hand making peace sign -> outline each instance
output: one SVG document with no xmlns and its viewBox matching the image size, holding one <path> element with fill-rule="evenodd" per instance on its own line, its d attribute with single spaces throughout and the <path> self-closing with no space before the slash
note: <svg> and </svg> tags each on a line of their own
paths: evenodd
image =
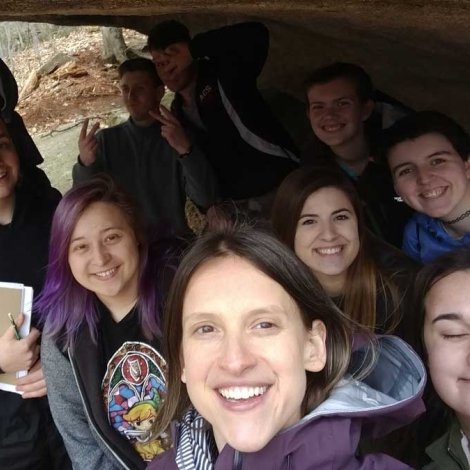
<svg viewBox="0 0 470 470">
<path fill-rule="evenodd" d="M 89 166 L 95 162 L 97 153 L 98 143 L 95 135 L 101 124 L 98 122 L 94 124 L 88 133 L 87 133 L 89 121 L 88 117 L 84 122 L 80 132 L 78 146 L 79 144 L 79 156 L 81 163 L 85 166 Z"/>
<path fill-rule="evenodd" d="M 157 120 L 162 124 L 161 129 L 161 136 L 166 139 L 170 146 L 171 146 L 181 155 L 187 154 L 191 149 L 191 143 L 183 127 L 177 118 L 165 107 L 161 104 L 160 109 L 160 113 L 153 111 L 150 112 L 151 116 Z"/>
</svg>

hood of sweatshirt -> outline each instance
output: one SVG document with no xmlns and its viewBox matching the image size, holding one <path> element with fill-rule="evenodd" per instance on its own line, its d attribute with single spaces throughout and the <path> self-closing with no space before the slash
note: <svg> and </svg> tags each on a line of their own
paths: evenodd
<svg viewBox="0 0 470 470">
<path fill-rule="evenodd" d="M 226 445 L 217 458 L 215 464 L 203 468 L 242 470 L 260 468 L 295 470 L 340 468 L 345 469 L 404 469 L 409 467 L 388 456 L 381 454 L 372 454 L 362 457 L 356 455 L 360 437 L 378 437 L 411 422 L 425 410 L 421 397 L 426 381 L 426 375 L 424 365 L 410 346 L 400 339 L 392 336 L 378 337 L 375 349 L 375 358 L 370 362 L 370 347 L 366 344 L 357 348 L 353 354 L 350 369 L 359 380 L 350 375 L 345 376 L 332 391 L 327 399 L 294 425 L 279 433 L 260 451 L 252 453 L 241 453 Z M 162 460 L 172 465 L 167 468 L 176 468 L 175 459 L 187 457 L 188 468 L 201 461 L 200 452 L 207 452 L 205 466 L 213 459 L 209 455 L 211 444 L 208 440 L 208 428 L 200 423 L 201 417 L 193 409 L 174 427 L 176 448 Z M 190 452 L 186 446 L 195 444 L 198 448 L 196 452 Z M 191 433 L 191 439 L 181 439 L 185 433 Z M 195 457 L 198 462 L 191 461 L 190 453 Z"/>
<path fill-rule="evenodd" d="M 10 123 L 12 118 L 13 113 L 18 101 L 18 88 L 17 83 L 13 75 L 4 61 L 0 58 L 0 111 L 2 119 L 6 121 L 4 122 Z"/>
</svg>

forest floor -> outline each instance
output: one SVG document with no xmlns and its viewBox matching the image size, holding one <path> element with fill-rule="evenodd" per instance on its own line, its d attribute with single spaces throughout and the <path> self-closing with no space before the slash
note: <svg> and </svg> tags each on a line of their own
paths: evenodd
<svg viewBox="0 0 470 470">
<path fill-rule="evenodd" d="M 113 125 L 124 119 L 126 114 L 120 99 L 116 66 L 103 63 L 101 56 L 101 36 L 100 29 L 95 27 L 82 27 L 74 30 L 66 37 L 62 37 L 41 43 L 38 48 L 29 49 L 17 54 L 14 59 L 14 73 L 21 89 L 27 82 L 29 77 L 50 59 L 59 53 L 67 54 L 71 60 L 50 73 L 40 77 L 37 87 L 20 99 L 17 110 L 24 120 L 27 128 L 35 141 L 45 160 L 42 167 L 55 187 L 64 192 L 71 187 L 71 170 L 78 154 L 78 136 L 84 119 L 89 117 L 92 122 L 100 121 L 101 127 Z M 134 31 L 124 30 L 124 36 L 127 46 L 140 51 L 145 44 L 146 37 Z"/>
</svg>

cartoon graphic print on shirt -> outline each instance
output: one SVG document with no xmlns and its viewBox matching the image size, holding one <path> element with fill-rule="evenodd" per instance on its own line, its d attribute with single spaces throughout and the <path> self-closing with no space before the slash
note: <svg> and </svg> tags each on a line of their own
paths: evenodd
<svg viewBox="0 0 470 470">
<path fill-rule="evenodd" d="M 157 455 L 171 446 L 170 434 L 166 432 L 156 436 L 154 425 L 158 413 L 166 394 L 166 383 L 165 379 L 166 367 L 166 362 L 158 352 L 147 344 L 139 342 L 125 342 L 115 353 L 109 361 L 107 366 L 107 370 L 102 383 L 102 392 L 108 418 L 110 425 L 128 440 L 145 461 L 150 461 Z"/>
</svg>

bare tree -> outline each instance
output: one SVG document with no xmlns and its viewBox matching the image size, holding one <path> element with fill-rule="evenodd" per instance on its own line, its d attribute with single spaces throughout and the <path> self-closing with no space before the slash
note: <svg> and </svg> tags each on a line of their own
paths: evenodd
<svg viewBox="0 0 470 470">
<path fill-rule="evenodd" d="M 102 27 L 101 30 L 102 34 L 103 46 L 102 56 L 104 61 L 107 63 L 120 63 L 126 60 L 128 57 L 127 47 L 123 36 L 121 28 L 111 27 Z"/>
</svg>

